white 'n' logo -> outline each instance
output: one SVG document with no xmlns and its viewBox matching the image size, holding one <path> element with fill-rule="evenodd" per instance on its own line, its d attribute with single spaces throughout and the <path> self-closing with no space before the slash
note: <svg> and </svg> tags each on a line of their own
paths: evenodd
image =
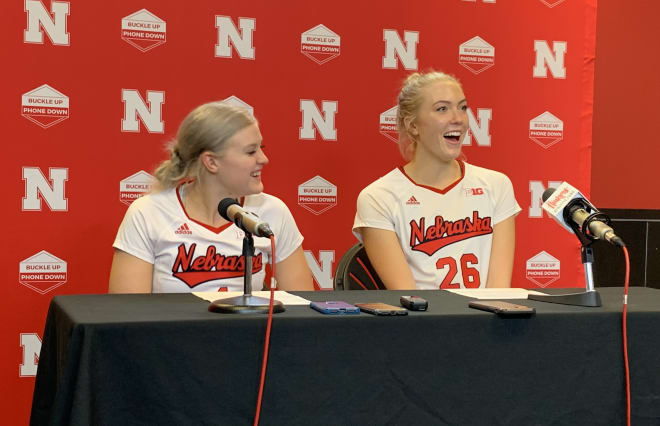
<svg viewBox="0 0 660 426">
<path fill-rule="evenodd" d="M 312 272 L 314 279 L 321 289 L 332 289 L 333 287 L 332 267 L 335 256 L 335 250 L 319 250 L 319 256 L 320 264 L 319 264 L 311 251 L 305 250 L 304 252 L 306 260 Z"/>
<path fill-rule="evenodd" d="M 52 1 L 51 4 L 52 17 L 40 0 L 25 0 L 25 12 L 28 14 L 27 19 L 27 28 L 24 32 L 24 43 L 30 43 L 43 44 L 43 36 L 42 29 L 45 31 L 51 41 L 55 45 L 69 45 L 69 34 L 66 30 L 67 26 L 67 15 L 69 15 L 69 2 Z"/>
<path fill-rule="evenodd" d="M 218 30 L 218 42 L 215 46 L 215 57 L 221 57 L 228 58 L 232 57 L 232 50 L 230 46 L 230 42 L 235 48 L 238 54 L 241 59 L 255 59 L 255 49 L 253 45 L 253 32 L 256 27 L 256 19 L 252 18 L 239 18 L 238 22 L 241 29 L 241 33 L 239 33 L 231 18 L 227 16 L 215 16 L 215 25 Z"/>
<path fill-rule="evenodd" d="M 322 101 L 323 116 L 320 112 L 314 101 L 310 100 L 300 99 L 300 110 L 302 113 L 302 126 L 299 130 L 299 139 L 306 139 L 304 140 L 316 139 L 316 132 L 313 123 L 316 127 L 324 140 L 328 140 L 337 141 L 337 131 L 335 127 L 335 115 L 338 110 L 338 105 L 337 101 Z"/>
<path fill-rule="evenodd" d="M 20 344 L 23 350 L 22 362 L 19 367 L 19 377 L 32 377 L 36 376 L 39 358 L 42 342 L 37 333 L 20 333 Z"/>
<path fill-rule="evenodd" d="M 22 167 L 22 179 L 25 183 L 25 195 L 22 200 L 22 211 L 41 211 L 41 197 L 45 200 L 51 211 L 68 211 L 68 201 L 65 197 L 65 183 L 68 179 L 68 168 L 49 168 L 49 179 L 52 183 L 52 186 L 38 167 Z"/>
<path fill-rule="evenodd" d="M 400 59 L 405 69 L 410 70 L 416 70 L 418 67 L 418 61 L 416 55 L 416 47 L 419 40 L 419 33 L 412 31 L 404 31 L 405 47 L 396 30 L 385 29 L 383 32 L 383 38 L 385 42 L 385 55 L 382 61 L 382 68 L 387 69 L 397 69 L 398 65 L 396 59 L 396 55 Z"/>
<path fill-rule="evenodd" d="M 467 111 L 469 123 L 469 129 L 463 141 L 463 145 L 467 146 L 471 146 L 472 136 L 473 136 L 477 146 L 491 146 L 491 137 L 489 129 L 490 127 L 490 122 L 492 118 L 492 109 L 477 109 L 478 120 L 474 115 L 471 109 L 469 107 Z"/>
<path fill-rule="evenodd" d="M 552 52 L 546 40 L 535 40 L 534 42 L 535 58 L 536 56 L 535 64 L 533 68 L 533 78 L 547 78 L 547 69 L 549 69 L 553 77 L 557 79 L 566 79 L 566 69 L 564 65 L 564 58 L 567 51 L 567 43 L 563 41 L 553 41 Z"/>
<path fill-rule="evenodd" d="M 149 109 L 146 105 L 143 99 L 137 90 L 127 89 L 122 89 L 122 100 L 124 104 L 124 117 L 121 122 L 121 132 L 140 132 L 140 125 L 137 119 L 138 115 L 146 127 L 149 133 L 164 133 L 164 122 L 162 119 L 162 105 L 165 99 L 165 92 L 146 90 Z"/>
<path fill-rule="evenodd" d="M 539 218 L 543 217 L 543 213 L 542 204 L 543 204 L 542 195 L 547 188 L 557 188 L 563 181 L 548 181 L 548 185 L 546 189 L 542 181 L 529 181 L 529 189 L 531 196 L 530 205 L 528 215 L 531 218 Z"/>
</svg>

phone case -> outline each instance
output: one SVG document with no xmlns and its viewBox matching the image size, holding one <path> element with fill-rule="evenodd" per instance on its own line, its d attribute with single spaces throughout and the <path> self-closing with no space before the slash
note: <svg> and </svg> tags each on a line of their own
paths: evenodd
<svg viewBox="0 0 660 426">
<path fill-rule="evenodd" d="M 358 307 L 342 301 L 329 301 L 325 302 L 311 302 L 310 307 L 324 314 L 336 315 L 349 314 L 359 314 L 360 310 Z"/>
<path fill-rule="evenodd" d="M 535 308 L 503 301 L 469 301 L 469 307 L 476 309 L 492 312 L 501 315 L 530 315 L 535 313 Z"/>
<path fill-rule="evenodd" d="M 404 308 L 383 303 L 361 303 L 355 305 L 362 311 L 375 315 L 391 316 L 394 315 L 407 315 L 408 311 Z"/>
</svg>

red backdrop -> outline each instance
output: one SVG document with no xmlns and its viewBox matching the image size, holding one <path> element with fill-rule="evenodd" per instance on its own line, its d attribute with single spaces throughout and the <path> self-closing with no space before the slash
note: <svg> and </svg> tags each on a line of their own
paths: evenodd
<svg viewBox="0 0 660 426">
<path fill-rule="evenodd" d="M 537 0 L 524 2 L 445 0 L 406 9 L 390 0 L 375 5 L 357 2 L 316 3 L 232 2 L 199 1 L 181 6 L 180 2 L 152 0 L 98 4 L 93 2 L 24 0 L 7 6 L 5 32 L 4 96 L 0 103 L 6 134 L 6 165 L 0 172 L 7 186 L 2 304 L 0 326 L 3 351 L 0 370 L 1 380 L 14 390 L 2 399 L 4 418 L 23 424 L 28 416 L 44 321 L 50 299 L 56 294 L 105 293 L 112 254 L 111 244 L 128 203 L 149 187 L 150 172 L 164 157 L 163 144 L 175 135 L 180 120 L 200 103 L 232 97 L 250 106 L 260 121 L 270 162 L 264 172 L 265 189 L 288 203 L 305 237 L 304 247 L 318 287 L 331 288 L 335 265 L 345 250 L 355 242 L 351 232 L 357 194 L 365 185 L 402 163 L 390 127 L 398 87 L 408 72 L 433 68 L 453 73 L 461 79 L 470 105 L 472 136 L 464 142 L 468 162 L 505 172 L 512 180 L 522 212 L 518 215 L 514 287 L 569 287 L 585 285 L 576 240 L 540 211 L 540 197 L 545 188 L 565 180 L 589 194 L 596 0 Z"/>
<path fill-rule="evenodd" d="M 655 125 L 657 118 L 657 104 L 660 97 L 660 82 L 657 71 L 660 67 L 660 55 L 655 51 L 649 52 L 646 46 L 649 41 L 660 40 L 660 29 L 655 18 L 660 15 L 660 1 L 647 1 L 608 0 L 598 4 L 598 38 L 596 52 L 598 56 L 594 85 L 595 89 L 594 103 L 593 138 L 594 143 L 592 155 L 593 168 L 591 178 L 592 186 L 591 201 L 601 208 L 660 210 L 660 187 L 657 183 L 660 152 Z M 625 139 L 621 137 L 621 128 L 626 128 Z"/>
</svg>

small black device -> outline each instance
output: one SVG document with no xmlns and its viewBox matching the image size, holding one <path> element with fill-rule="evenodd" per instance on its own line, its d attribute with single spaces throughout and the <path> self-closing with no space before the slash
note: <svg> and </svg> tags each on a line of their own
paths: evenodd
<svg viewBox="0 0 660 426">
<path fill-rule="evenodd" d="M 400 296 L 400 302 L 402 306 L 412 311 L 426 311 L 428 308 L 428 301 L 418 296 Z"/>
</svg>

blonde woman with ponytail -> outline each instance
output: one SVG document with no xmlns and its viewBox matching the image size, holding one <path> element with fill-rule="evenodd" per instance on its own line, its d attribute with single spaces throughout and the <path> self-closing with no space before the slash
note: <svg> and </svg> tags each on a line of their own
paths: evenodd
<svg viewBox="0 0 660 426">
<path fill-rule="evenodd" d="M 368 256 L 376 271 L 388 289 L 448 289 L 511 286 L 515 239 L 514 216 L 521 210 L 515 199 L 511 181 L 504 174 L 466 163 L 460 148 L 468 130 L 467 102 L 460 83 L 454 76 L 434 71 L 426 73 L 414 73 L 406 79 L 398 97 L 397 127 L 399 132 L 399 147 L 406 164 L 393 170 L 365 188 L 359 195 L 353 232 L 363 243 Z"/>
<path fill-rule="evenodd" d="M 218 102 L 198 106 L 181 123 L 176 139 L 169 147 L 170 157 L 158 166 L 155 172 L 157 181 L 152 192 L 134 201 L 128 209 L 119 229 L 113 246 L 115 250 L 109 284 L 109 293 L 147 293 L 205 291 L 243 291 L 244 260 L 242 254 L 243 231 L 218 215 L 218 203 L 225 198 L 234 198 L 247 210 L 256 214 L 273 228 L 276 246 L 276 277 L 278 288 L 286 290 L 313 290 L 312 277 L 302 249 L 303 238 L 290 212 L 284 203 L 276 197 L 263 193 L 262 170 L 269 162 L 263 150 L 262 139 L 257 120 L 246 110 Z M 262 289 L 271 254 L 270 239 L 254 237 L 255 255 L 253 259 L 253 290 Z"/>
</svg>

